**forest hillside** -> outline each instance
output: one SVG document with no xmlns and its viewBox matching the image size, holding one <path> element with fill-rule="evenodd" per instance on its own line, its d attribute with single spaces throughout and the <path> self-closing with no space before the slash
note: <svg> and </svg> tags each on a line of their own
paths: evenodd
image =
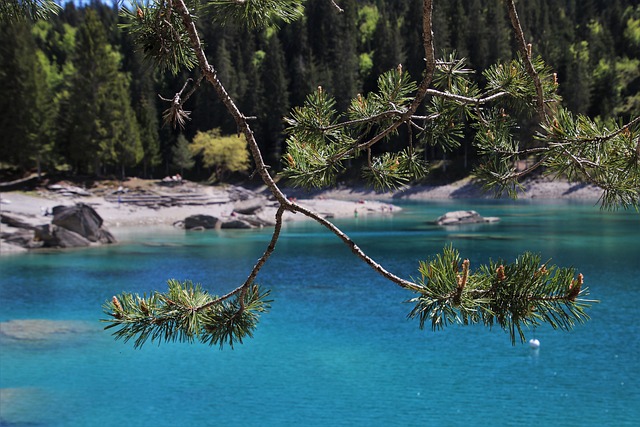
<svg viewBox="0 0 640 427">
<path fill-rule="evenodd" d="M 53 20 L 2 25 L 0 35 L 0 180 L 14 179 L 36 171 L 67 175 L 160 177 L 180 173 L 191 179 L 205 179 L 219 172 L 192 143 L 198 132 L 221 137 L 237 133 L 234 123 L 210 88 L 202 86 L 184 107 L 192 113 L 183 128 L 163 125 L 162 112 L 168 108 L 168 101 L 186 82 L 193 86 L 200 76 L 187 70 L 158 71 L 136 51 L 130 35 L 118 25 L 125 22 L 113 6 L 96 1 L 80 7 L 70 1 Z M 280 168 L 285 138 L 283 117 L 319 85 L 335 96 L 338 109 L 345 109 L 353 95 L 372 91 L 380 74 L 400 64 L 417 81 L 424 64 L 420 30 L 421 0 L 338 1 L 344 12 L 338 13 L 329 0 L 306 0 L 304 19 L 254 32 L 230 23 L 200 22 L 201 35 L 220 78 L 242 111 L 257 118 L 252 125 L 267 161 L 275 171 Z M 517 3 L 527 39 L 557 74 L 560 94 L 569 110 L 594 117 L 627 119 L 640 111 L 640 9 L 639 0 L 530 0 Z M 512 59 L 516 54 L 506 10 L 501 0 L 452 0 L 435 2 L 434 25 L 437 52 L 444 58 L 466 58 L 469 69 L 482 70 L 492 64 Z M 469 173 L 476 158 L 467 133 L 462 132 L 460 147 L 448 154 L 433 146 L 423 152 L 426 159 L 440 165 L 454 164 L 456 173 Z M 400 133 L 385 149 L 402 150 L 405 139 Z M 525 128 L 520 136 L 524 145 L 532 135 Z M 482 85 L 482 74 L 478 71 L 473 78 Z"/>
</svg>

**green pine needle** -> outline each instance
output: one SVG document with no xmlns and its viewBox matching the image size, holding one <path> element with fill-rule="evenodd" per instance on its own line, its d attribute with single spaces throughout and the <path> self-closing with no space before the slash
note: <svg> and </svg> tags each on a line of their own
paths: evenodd
<svg viewBox="0 0 640 427">
<path fill-rule="evenodd" d="M 418 318 L 421 330 L 429 322 L 433 330 L 441 329 L 450 324 L 469 324 L 482 323 L 487 326 L 497 325 L 508 332 L 513 344 L 519 339 L 525 341 L 524 329 L 547 322 L 555 329 L 570 330 L 578 323 L 583 323 L 589 318 L 585 310 L 597 301 L 584 299 L 590 292 L 583 286 L 583 277 L 571 268 L 562 268 L 541 262 L 540 256 L 527 253 L 521 255 L 512 263 L 507 264 L 501 260 L 484 265 L 476 270 L 471 269 L 468 260 L 462 260 L 458 252 L 451 247 L 447 247 L 434 258 L 420 264 L 419 269 L 421 276 L 418 282 L 422 289 L 417 297 L 409 300 L 416 305 L 409 314 L 409 318 Z"/>
<path fill-rule="evenodd" d="M 304 14 L 303 1 L 299 0 L 245 0 L 241 1 L 235 0 L 211 0 L 205 3 L 212 18 L 217 21 L 223 24 L 227 22 L 243 22 L 247 27 L 252 29 L 265 27 L 271 25 L 277 27 L 280 22 L 289 23 L 301 18 Z"/>
<path fill-rule="evenodd" d="M 169 7 L 167 2 L 156 0 L 145 2 L 133 0 L 130 8 L 123 7 L 120 13 L 126 22 L 120 26 L 129 33 L 146 59 L 151 61 L 158 69 L 170 71 L 174 76 L 182 69 L 192 70 L 196 65 L 197 59 L 180 15 L 174 10 Z"/>
<path fill-rule="evenodd" d="M 192 343 L 197 341 L 211 345 L 217 345 L 221 348 L 226 344 L 233 348 L 235 343 L 241 343 L 246 336 L 252 337 L 261 313 L 268 311 L 271 301 L 267 299 L 270 291 L 263 291 L 256 285 L 251 286 L 244 291 L 239 291 L 234 299 L 221 299 L 203 290 L 200 285 L 193 285 L 191 281 L 180 282 L 171 278 L 168 282 L 169 291 L 163 293 L 155 291 L 148 297 L 125 293 L 114 297 L 103 305 L 104 312 L 110 318 L 101 320 L 110 324 L 104 329 L 117 328 L 113 334 L 116 339 L 121 339 L 127 342 L 133 339 L 135 348 L 139 348 L 147 342 L 170 342 L 175 341 Z"/>
<path fill-rule="evenodd" d="M 0 22 L 5 23 L 18 22 L 26 19 L 31 21 L 35 21 L 41 19 L 46 19 L 54 15 L 58 14 L 61 8 L 54 0 L 2 0 L 0 3 Z"/>
</svg>

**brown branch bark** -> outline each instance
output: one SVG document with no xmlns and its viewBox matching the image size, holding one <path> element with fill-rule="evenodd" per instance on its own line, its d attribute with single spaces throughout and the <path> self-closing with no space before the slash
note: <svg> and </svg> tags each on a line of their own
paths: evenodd
<svg viewBox="0 0 640 427">
<path fill-rule="evenodd" d="M 283 219 L 283 215 L 285 211 L 285 205 L 280 205 L 275 215 L 276 221 L 270 242 L 265 251 L 253 268 L 251 272 L 243 284 L 232 291 L 208 303 L 196 308 L 195 311 L 200 311 L 219 303 L 241 292 L 240 304 L 243 305 L 243 297 L 249 287 L 254 281 L 262 267 L 274 251 L 281 231 Z"/>
<path fill-rule="evenodd" d="M 525 38 L 517 12 L 514 0 L 507 0 L 506 2 L 510 19 L 514 32 L 518 46 L 518 48 L 523 58 L 527 72 L 532 80 L 533 80 L 536 91 L 536 100 L 537 108 L 536 108 L 540 121 L 544 121 L 545 117 L 545 109 L 543 88 L 538 74 L 535 69 L 531 60 L 531 45 L 527 45 Z"/>
<path fill-rule="evenodd" d="M 346 234 L 331 222 L 318 214 L 294 203 L 292 206 L 293 210 L 313 219 L 331 231 L 339 238 L 350 248 L 352 252 L 377 272 L 389 280 L 406 289 L 417 291 L 423 288 L 419 285 L 401 278 L 391 273 L 363 252 L 357 244 Z"/>
<path fill-rule="evenodd" d="M 256 165 L 256 169 L 260 175 L 263 181 L 277 200 L 284 205 L 289 204 L 285 196 L 280 190 L 270 175 L 252 131 L 245 116 L 241 112 L 220 81 L 214 68 L 209 64 L 204 51 L 194 22 L 192 18 L 191 14 L 183 0 L 175 0 L 175 6 L 182 19 L 197 57 L 201 72 L 214 89 L 218 97 L 225 106 L 227 110 L 233 117 L 240 132 L 244 134 Z"/>
</svg>

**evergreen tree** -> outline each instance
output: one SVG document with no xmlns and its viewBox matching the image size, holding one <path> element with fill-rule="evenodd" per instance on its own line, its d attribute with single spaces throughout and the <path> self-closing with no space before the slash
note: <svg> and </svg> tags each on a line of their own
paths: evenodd
<svg viewBox="0 0 640 427">
<path fill-rule="evenodd" d="M 288 83 L 285 69 L 286 65 L 281 44 L 276 34 L 269 38 L 264 59 L 261 66 L 261 87 L 263 91 L 263 116 L 262 125 L 264 140 L 262 149 L 269 161 L 276 165 L 283 152 L 282 146 L 284 141 L 284 124 L 283 119 L 289 110 L 288 89 Z"/>
<path fill-rule="evenodd" d="M 22 172 L 36 167 L 39 173 L 42 164 L 50 161 L 52 145 L 50 128 L 53 114 L 51 110 L 51 95 L 48 90 L 47 79 L 42 63 L 38 57 L 36 45 L 29 22 L 19 20 L 4 24 L 0 29 L 0 104 L 0 155 L 1 161 L 19 167 Z"/>
<path fill-rule="evenodd" d="M 104 165 L 119 166 L 121 173 L 128 166 L 134 166 L 141 160 L 143 153 L 138 124 L 131 106 L 128 76 L 119 71 L 120 56 L 107 42 L 106 33 L 94 10 L 86 10 L 84 23 L 79 27 L 74 63 L 77 72 L 69 83 L 69 99 L 64 108 L 65 116 L 64 130 L 66 153 L 74 168 L 79 172 L 101 174 Z"/>
<path fill-rule="evenodd" d="M 352 97 L 357 93 L 361 91 L 361 85 L 359 81 L 359 57 L 357 52 L 358 32 L 356 27 L 357 15 L 357 3 L 353 0 L 347 0 L 340 3 L 344 12 L 338 14 L 332 13 L 337 16 L 336 30 L 333 34 L 334 42 L 337 47 L 331 61 L 330 66 L 333 71 L 331 86 L 339 109 L 345 110 L 348 106 Z"/>
<path fill-rule="evenodd" d="M 286 69 L 289 75 L 289 88 L 291 105 L 297 106 L 302 104 L 307 94 L 320 84 L 316 76 L 315 72 L 317 65 L 309 43 L 309 34 L 306 19 L 301 19 L 283 28 L 282 33 L 284 42 L 283 47 L 287 61 L 287 65 Z"/>
<path fill-rule="evenodd" d="M 405 56 L 401 37 L 399 24 L 396 17 L 391 8 L 387 8 L 380 11 L 380 18 L 376 27 L 373 38 L 374 51 L 373 56 L 373 66 L 371 74 L 368 80 L 365 84 L 364 91 L 369 92 L 375 90 L 377 80 L 380 75 L 387 71 L 396 67 L 404 62 Z"/>
<path fill-rule="evenodd" d="M 141 161 L 143 177 L 149 177 L 155 167 L 160 165 L 162 161 L 160 152 L 159 115 L 156 101 L 158 100 L 155 73 L 150 63 L 144 61 L 142 57 L 135 52 L 135 46 L 127 32 L 122 39 L 123 61 L 122 70 L 131 76 L 130 95 L 134 112 L 139 126 L 140 138 L 143 154 Z"/>
<path fill-rule="evenodd" d="M 148 178 L 152 173 L 154 168 L 160 165 L 162 160 L 160 153 L 159 121 L 157 115 L 157 110 L 154 103 L 150 97 L 140 99 L 136 107 L 136 116 L 139 127 L 141 147 L 143 152 L 142 160 L 143 176 Z"/>
<path fill-rule="evenodd" d="M 401 37 L 404 42 L 404 50 L 406 53 L 406 59 L 403 65 L 411 77 L 417 80 L 421 79 L 424 68 L 424 49 L 422 45 L 422 31 L 421 27 L 422 5 L 422 1 L 418 0 L 412 0 L 408 2 L 407 11 L 403 18 L 404 23 L 401 28 Z M 439 2 L 434 5 L 434 30 L 438 35 L 439 45 L 436 47 L 439 52 L 447 51 L 451 51 L 448 41 L 448 33 L 449 29 L 442 11 L 447 3 Z"/>
<path fill-rule="evenodd" d="M 450 44 L 454 51 L 456 51 L 460 57 L 468 57 L 471 53 L 467 45 L 469 38 L 469 21 L 476 18 L 468 15 L 465 8 L 466 0 L 452 0 L 449 11 L 450 9 L 448 24 L 449 28 L 455 28 L 455 30 L 450 32 Z"/>
<path fill-rule="evenodd" d="M 181 132 L 176 139 L 176 145 L 172 147 L 172 158 L 173 166 L 179 170 L 181 175 L 185 176 L 184 175 L 185 170 L 189 170 L 193 168 L 195 164 L 195 161 L 193 157 L 193 153 L 189 146 L 189 142 Z"/>
</svg>

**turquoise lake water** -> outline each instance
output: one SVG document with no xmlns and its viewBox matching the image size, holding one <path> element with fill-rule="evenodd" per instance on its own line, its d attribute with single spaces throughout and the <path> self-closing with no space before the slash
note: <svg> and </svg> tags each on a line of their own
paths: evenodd
<svg viewBox="0 0 640 427">
<path fill-rule="evenodd" d="M 391 217 L 350 219 L 337 222 L 363 249 L 397 275 L 416 278 L 418 262 L 438 252 L 450 242 L 475 265 L 500 257 L 509 260 L 529 249 L 562 266 L 574 266 L 583 273 L 592 298 L 602 301 L 589 311 L 592 319 L 569 333 L 542 327 L 528 333 L 542 342 L 537 352 L 523 344 L 511 345 L 508 335 L 500 329 L 452 326 L 443 331 L 419 330 L 417 320 L 406 320 L 411 295 L 389 283 L 357 261 L 339 240 L 311 222 L 287 224 L 273 256 L 258 277 L 259 284 L 272 289 L 273 307 L 262 319 L 254 338 L 232 349 L 182 344 L 147 345 L 140 350 L 113 340 L 100 322 L 102 302 L 123 291 L 142 293 L 165 288 L 167 278 L 190 279 L 220 294 L 239 285 L 269 242 L 270 231 L 187 232 L 166 228 L 139 230 L 113 229 L 122 244 L 92 249 L 0 257 L 0 320 L 39 319 L 70 322 L 76 332 L 41 340 L 21 340 L 0 336 L 0 426 L 432 426 L 530 426 L 632 426 L 640 420 L 640 327 L 637 319 L 640 303 L 640 215 L 633 212 L 604 212 L 592 204 L 488 201 L 406 204 L 403 211 Z M 500 223 L 447 229 L 426 223 L 448 210 L 475 209 L 484 216 L 501 216 Z"/>
</svg>

